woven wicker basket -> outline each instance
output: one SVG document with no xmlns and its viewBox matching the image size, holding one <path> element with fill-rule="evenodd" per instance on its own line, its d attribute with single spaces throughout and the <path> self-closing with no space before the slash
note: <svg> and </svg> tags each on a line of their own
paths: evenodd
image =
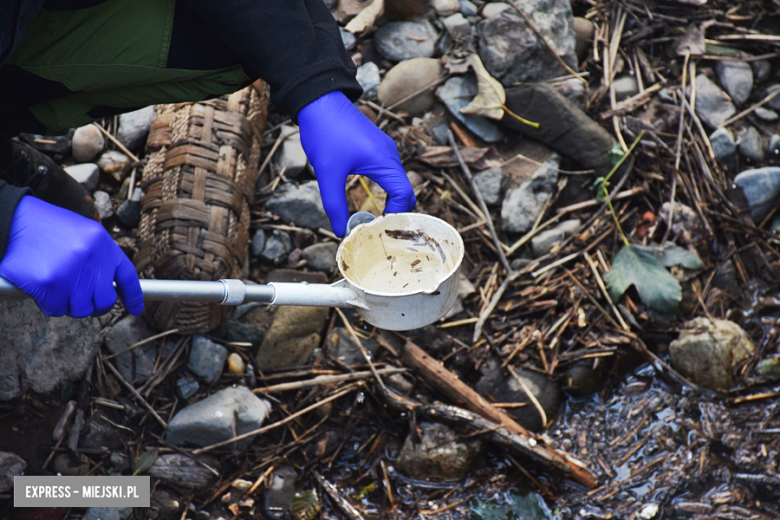
<svg viewBox="0 0 780 520">
<path fill-rule="evenodd" d="M 156 106 L 156 115 L 147 142 L 148 161 L 143 170 L 139 251 L 134 260 L 136 268 L 142 278 L 216 281 L 222 278 L 240 278 L 248 250 L 250 217 L 260 152 L 260 132 L 265 125 L 268 97 L 264 83 L 258 82 L 252 86 L 226 97 L 199 103 Z M 199 303 L 167 302 L 147 302 L 145 314 L 151 325 L 162 330 L 178 329 L 188 333 L 210 331 L 227 320 L 233 308 Z"/>
</svg>

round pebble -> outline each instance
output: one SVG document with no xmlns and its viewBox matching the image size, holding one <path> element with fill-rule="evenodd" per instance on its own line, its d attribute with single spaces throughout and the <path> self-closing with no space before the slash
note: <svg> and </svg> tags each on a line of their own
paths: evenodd
<svg viewBox="0 0 780 520">
<path fill-rule="evenodd" d="M 86 125 L 75 130 L 72 141 L 72 153 L 75 160 L 79 162 L 88 162 L 93 160 L 97 155 L 103 151 L 105 144 L 105 140 L 101 132 L 93 125 Z"/>
<path fill-rule="evenodd" d="M 245 373 L 245 364 L 241 356 L 236 353 L 231 353 L 228 358 L 228 369 L 231 374 L 242 375 Z"/>
</svg>

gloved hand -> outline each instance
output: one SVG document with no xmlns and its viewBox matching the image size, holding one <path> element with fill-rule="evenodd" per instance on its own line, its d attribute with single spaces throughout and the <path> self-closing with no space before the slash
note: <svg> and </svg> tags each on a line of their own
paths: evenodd
<svg viewBox="0 0 780 520">
<path fill-rule="evenodd" d="M 133 264 L 101 225 L 97 222 L 27 195 L 21 199 L 14 212 L 7 249 L 0 263 L 0 275 L 15 284 L 26 293 L 33 297 L 41 311 L 50 316 L 68 315 L 77 318 L 102 315 L 108 312 L 116 301 L 117 296 L 112 283 L 116 281 L 119 293 L 125 306 L 130 313 L 137 315 L 143 311 L 143 295 Z"/>
<path fill-rule="evenodd" d="M 388 193 L 384 213 L 411 212 L 416 202 L 414 192 L 403 167 L 394 141 L 363 115 L 342 92 L 337 91 L 326 94 L 304 107 L 298 115 L 302 146 L 316 174 L 324 208 L 330 220 L 334 233 L 340 237 L 344 235 L 349 214 L 345 191 L 347 175 L 362 175 L 374 181 Z"/>
</svg>

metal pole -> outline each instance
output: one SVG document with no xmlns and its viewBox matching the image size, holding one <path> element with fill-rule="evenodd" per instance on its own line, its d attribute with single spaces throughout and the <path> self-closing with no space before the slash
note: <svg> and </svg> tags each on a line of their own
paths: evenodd
<svg viewBox="0 0 780 520">
<path fill-rule="evenodd" d="M 276 291 L 271 285 L 248 285 L 239 280 L 199 281 L 165 280 L 140 280 L 141 288 L 146 301 L 179 301 L 238 305 L 242 303 L 252 302 L 271 303 L 275 299 Z M 0 298 L 15 298 L 28 297 L 23 291 L 4 278 L 0 277 Z"/>
</svg>

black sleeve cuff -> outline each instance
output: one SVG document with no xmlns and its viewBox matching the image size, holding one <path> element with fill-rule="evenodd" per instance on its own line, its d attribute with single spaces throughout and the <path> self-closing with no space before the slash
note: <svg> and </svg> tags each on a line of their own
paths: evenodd
<svg viewBox="0 0 780 520">
<path fill-rule="evenodd" d="M 5 254 L 10 236 L 11 224 L 16 207 L 22 197 L 33 192 L 28 188 L 21 188 L 10 185 L 3 181 L 0 181 L 0 261 Z"/>
</svg>

